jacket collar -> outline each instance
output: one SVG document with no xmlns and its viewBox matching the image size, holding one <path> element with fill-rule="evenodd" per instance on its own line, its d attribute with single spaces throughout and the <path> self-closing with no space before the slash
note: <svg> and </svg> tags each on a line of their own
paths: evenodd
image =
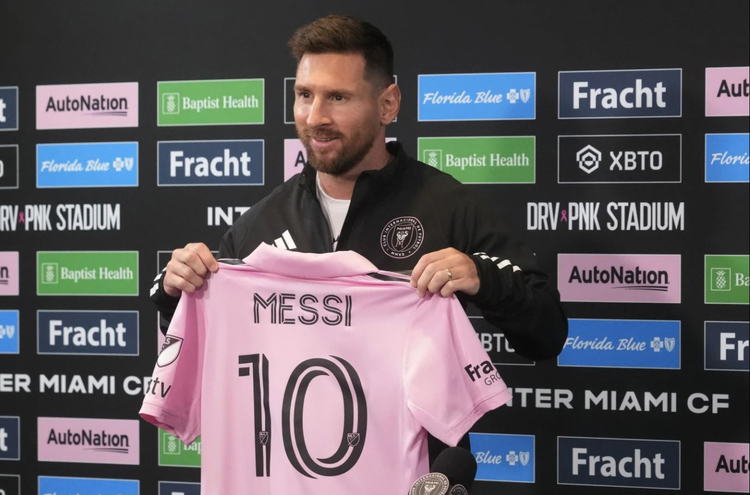
<svg viewBox="0 0 750 495">
<path fill-rule="evenodd" d="M 353 251 L 342 251 L 321 254 L 305 253 L 284 250 L 262 243 L 243 260 L 245 264 L 264 272 L 277 274 L 295 278 L 305 279 L 343 277 L 369 274 L 379 271 L 370 261 Z"/>
</svg>

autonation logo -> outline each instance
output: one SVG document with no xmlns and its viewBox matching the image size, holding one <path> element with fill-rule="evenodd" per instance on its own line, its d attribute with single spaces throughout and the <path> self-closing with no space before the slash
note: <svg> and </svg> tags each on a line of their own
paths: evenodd
<svg viewBox="0 0 750 495">
<path fill-rule="evenodd" d="M 615 255 L 593 254 L 558 254 L 558 283 L 562 301 L 575 302 L 632 302 L 655 303 L 681 303 L 681 255 Z"/>
<path fill-rule="evenodd" d="M 86 418 L 40 418 L 38 420 L 38 455 L 40 461 L 109 464 L 138 465 L 140 461 L 139 452 L 139 424 L 137 420 L 113 420 Z"/>
<path fill-rule="evenodd" d="M 36 102 L 37 129 L 71 129 L 138 127 L 138 83 L 115 83 L 36 86 Z"/>
<path fill-rule="evenodd" d="M 530 435 L 510 435 L 498 434 L 470 433 L 472 452 L 476 459 L 478 467 L 476 481 L 535 483 L 535 437 Z"/>
<path fill-rule="evenodd" d="M 563 485 L 664 489 L 680 489 L 681 475 L 680 442 L 675 441 L 567 437 L 558 437 L 558 484 Z"/>
</svg>

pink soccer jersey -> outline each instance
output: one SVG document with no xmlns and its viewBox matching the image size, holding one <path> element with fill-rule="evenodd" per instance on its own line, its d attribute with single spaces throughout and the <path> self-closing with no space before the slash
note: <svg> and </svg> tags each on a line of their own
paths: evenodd
<svg viewBox="0 0 750 495">
<path fill-rule="evenodd" d="M 140 413 L 143 418 L 189 443 L 202 434 L 202 495 L 295 495 L 406 494 L 414 481 L 428 472 L 427 431 L 449 445 L 455 445 L 483 414 L 508 402 L 512 396 L 490 361 L 456 297 L 420 299 L 405 277 L 380 271 L 357 253 L 303 254 L 261 245 L 239 265 L 222 265 L 195 294 L 183 294 L 152 377 L 157 386 L 149 387 Z"/>
</svg>

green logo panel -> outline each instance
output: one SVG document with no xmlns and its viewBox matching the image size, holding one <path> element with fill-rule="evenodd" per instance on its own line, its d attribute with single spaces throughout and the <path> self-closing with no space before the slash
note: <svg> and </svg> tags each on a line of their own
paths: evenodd
<svg viewBox="0 0 750 495">
<path fill-rule="evenodd" d="M 138 296 L 138 251 L 69 251 L 45 252 L 39 251 L 37 255 L 37 295 L 89 295 Z"/>
<path fill-rule="evenodd" d="M 418 154 L 420 160 L 451 175 L 464 184 L 515 184 L 535 183 L 536 167 L 535 158 L 536 138 L 532 136 L 522 137 L 466 137 L 418 138 Z"/>
<path fill-rule="evenodd" d="M 201 438 L 196 439 L 190 446 L 186 446 L 181 440 L 163 430 L 159 430 L 159 466 L 186 467 L 194 467 L 199 468 L 201 465 Z"/>
<path fill-rule="evenodd" d="M 264 79 L 241 79 L 239 80 L 183 81 L 158 82 L 158 126 L 219 125 L 244 125 L 264 123 Z"/>
<path fill-rule="evenodd" d="M 748 304 L 749 295 L 748 286 L 750 285 L 748 255 L 706 255 L 705 260 L 705 303 L 710 304 Z"/>
</svg>

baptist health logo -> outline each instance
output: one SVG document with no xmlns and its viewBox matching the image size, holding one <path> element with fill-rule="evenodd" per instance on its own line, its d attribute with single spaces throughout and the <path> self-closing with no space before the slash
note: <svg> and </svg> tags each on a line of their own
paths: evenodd
<svg viewBox="0 0 750 495">
<path fill-rule="evenodd" d="M 239 79 L 231 80 L 166 81 L 157 83 L 158 103 L 157 117 L 159 126 L 212 125 L 244 125 L 264 123 L 264 79 Z"/>
<path fill-rule="evenodd" d="M 180 93 L 164 93 L 162 96 L 162 113 L 166 115 L 180 115 L 180 106 L 179 102 L 180 98 Z"/>
<path fill-rule="evenodd" d="M 705 273 L 706 277 L 705 300 L 706 304 L 748 304 L 748 297 L 750 285 L 750 278 L 748 266 L 748 255 L 705 255 Z"/>
<path fill-rule="evenodd" d="M 159 457 L 158 462 L 159 466 L 176 467 L 188 467 L 201 468 L 201 460 L 202 442 L 200 436 L 188 446 L 184 445 L 176 436 L 170 434 L 162 430 L 158 430 L 158 436 Z"/>
<path fill-rule="evenodd" d="M 472 452 L 476 459 L 478 467 L 476 481 L 535 483 L 535 437 L 528 435 L 517 435 L 470 433 L 470 437 Z"/>
</svg>

